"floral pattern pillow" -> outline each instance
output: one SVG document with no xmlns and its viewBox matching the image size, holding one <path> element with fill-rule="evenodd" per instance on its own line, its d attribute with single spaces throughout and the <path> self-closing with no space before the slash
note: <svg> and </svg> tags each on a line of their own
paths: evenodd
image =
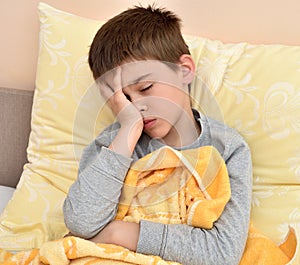
<svg viewBox="0 0 300 265">
<path fill-rule="evenodd" d="M 103 22 L 86 19 L 54 8 L 43 3 L 39 3 L 40 25 L 40 49 L 31 125 L 32 129 L 28 147 L 28 161 L 13 197 L 0 217 L 0 248 L 11 250 L 21 250 L 39 247 L 43 242 L 62 237 L 67 231 L 63 221 L 62 204 L 69 187 L 77 177 L 78 162 L 84 147 L 105 127 L 115 119 L 105 104 L 93 82 L 87 62 L 88 49 L 95 34 Z M 277 45 L 252 45 L 248 43 L 227 44 L 195 36 L 184 36 L 197 66 L 196 74 L 191 93 L 194 107 L 214 118 L 222 121 L 235 128 L 244 136 L 252 150 L 253 162 L 253 185 L 252 217 L 254 225 L 277 243 L 282 241 L 288 230 L 289 225 L 300 228 L 300 107 L 300 47 Z"/>
</svg>

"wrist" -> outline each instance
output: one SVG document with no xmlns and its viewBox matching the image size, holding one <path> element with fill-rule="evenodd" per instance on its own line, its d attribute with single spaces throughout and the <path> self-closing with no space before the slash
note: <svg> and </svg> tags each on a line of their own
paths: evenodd
<svg viewBox="0 0 300 265">
<path fill-rule="evenodd" d="M 118 133 L 113 141 L 109 147 L 112 151 L 116 152 L 126 157 L 131 157 L 136 145 L 138 141 L 141 136 L 143 129 L 143 125 L 136 123 L 136 124 L 132 125 L 134 124 L 128 125 L 129 124 L 121 125 L 121 126 Z"/>
<path fill-rule="evenodd" d="M 121 126 L 120 130 L 124 130 L 122 131 L 127 132 L 128 136 L 127 138 L 129 139 L 133 137 L 133 139 L 139 139 L 143 131 L 143 127 L 144 125 L 142 120 L 133 123 L 121 124 Z"/>
</svg>

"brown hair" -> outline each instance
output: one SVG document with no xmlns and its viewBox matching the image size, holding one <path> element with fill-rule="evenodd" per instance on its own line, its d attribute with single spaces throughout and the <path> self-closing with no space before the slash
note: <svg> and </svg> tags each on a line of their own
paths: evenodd
<svg viewBox="0 0 300 265">
<path fill-rule="evenodd" d="M 190 54 L 189 50 L 181 34 L 181 20 L 173 13 L 162 8 L 156 8 L 153 6 L 144 7 L 136 6 L 133 8 L 129 9 L 110 19 L 100 28 L 95 36 L 90 48 L 88 61 L 95 80 L 106 72 L 118 66 L 126 61 L 135 60 L 143 60 L 150 59 L 164 61 L 172 63 L 177 63 L 182 54 Z"/>
</svg>

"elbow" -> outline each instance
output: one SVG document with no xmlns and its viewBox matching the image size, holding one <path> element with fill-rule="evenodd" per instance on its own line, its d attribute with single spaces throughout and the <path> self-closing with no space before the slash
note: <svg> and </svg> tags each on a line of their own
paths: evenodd
<svg viewBox="0 0 300 265">
<path fill-rule="evenodd" d="M 208 251 L 206 258 L 208 262 L 207 263 L 207 264 L 212 265 L 236 265 L 240 264 L 241 259 L 244 252 L 244 250 L 246 243 L 246 239 L 247 235 L 243 236 L 243 233 L 240 233 L 240 237 L 236 238 L 234 239 L 236 240 L 228 240 L 228 239 L 227 235 L 225 238 L 221 236 L 217 243 L 212 251 Z"/>
<path fill-rule="evenodd" d="M 86 239 L 90 239 L 94 237 L 109 223 L 113 220 L 116 214 L 115 212 L 103 209 L 104 214 L 97 213 L 97 211 L 90 208 L 86 211 L 83 211 L 84 207 L 78 207 L 76 208 L 72 207 L 72 203 L 66 199 L 63 206 L 64 220 L 66 226 L 70 233 L 76 236 Z"/>
<path fill-rule="evenodd" d="M 79 213 L 77 214 L 72 208 L 70 204 L 66 201 L 65 200 L 63 207 L 64 218 L 64 222 L 67 228 L 72 235 L 80 237 L 85 239 L 89 239 L 92 238 L 98 234 L 102 228 L 103 227 L 96 227 L 89 222 L 90 218 L 86 217 Z"/>
<path fill-rule="evenodd" d="M 92 238 L 98 234 L 100 232 L 93 230 L 89 229 L 89 228 L 86 224 L 82 224 L 79 222 L 74 221 L 74 218 L 65 218 L 64 220 L 67 228 L 72 235 L 76 236 L 81 238 L 88 239 Z"/>
<path fill-rule="evenodd" d="M 223 249 L 219 251 L 220 255 L 219 255 L 217 264 L 221 265 L 236 265 L 240 264 L 240 260 L 241 260 L 244 250 L 243 244 L 240 244 L 232 243 L 232 245 L 227 247 L 226 249 Z M 216 265 L 216 263 L 211 263 L 215 265 Z"/>
</svg>

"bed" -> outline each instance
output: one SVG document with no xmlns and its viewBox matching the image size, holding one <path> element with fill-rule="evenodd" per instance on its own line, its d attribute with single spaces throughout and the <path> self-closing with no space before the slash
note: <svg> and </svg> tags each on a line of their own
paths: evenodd
<svg viewBox="0 0 300 265">
<path fill-rule="evenodd" d="M 2 131 L 1 143 L 0 206 L 0 247 L 12 251 L 19 251 L 39 247 L 44 242 L 62 237 L 68 232 L 64 224 L 61 207 L 69 187 L 75 179 L 79 161 L 83 148 L 105 127 L 115 119 L 95 88 L 86 60 L 89 45 L 96 31 L 103 22 L 84 18 L 55 8 L 43 3 L 39 3 L 40 31 L 40 48 L 35 91 L 0 88 L 1 127 L 7 129 Z M 245 138 L 251 148 L 253 159 L 253 181 L 252 218 L 253 224 L 276 244 L 281 243 L 285 238 L 290 226 L 299 234 L 300 228 L 300 106 L 300 46 L 252 44 L 247 42 L 227 43 L 198 36 L 184 35 L 197 66 L 197 71 L 191 92 L 194 106 L 213 118 L 220 120 L 237 129 Z M 299 264 L 299 245 L 289 264 Z M 15 113 L 22 113 L 21 117 Z"/>
</svg>

